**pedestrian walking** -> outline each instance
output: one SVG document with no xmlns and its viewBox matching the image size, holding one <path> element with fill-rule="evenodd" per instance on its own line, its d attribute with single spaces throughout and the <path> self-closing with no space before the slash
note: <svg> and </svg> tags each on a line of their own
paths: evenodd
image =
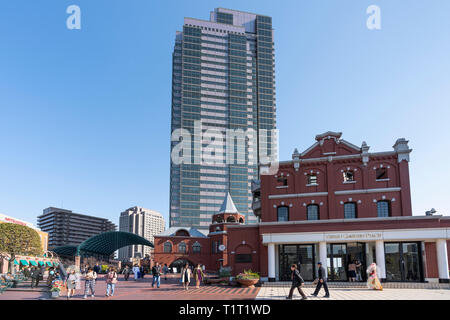
<svg viewBox="0 0 450 320">
<path fill-rule="evenodd" d="M 161 268 L 159 264 L 160 263 L 156 263 L 154 267 L 153 265 L 152 272 L 153 277 L 152 282 L 152 288 L 154 287 L 155 281 L 158 289 L 160 286 L 160 278 Z"/>
<path fill-rule="evenodd" d="M 93 271 L 97 274 L 99 274 L 101 270 L 100 266 L 97 262 L 93 269 Z"/>
<path fill-rule="evenodd" d="M 53 267 L 50 267 L 48 271 L 47 284 L 48 287 L 51 288 L 53 280 L 55 279 L 55 272 Z"/>
<path fill-rule="evenodd" d="M 38 287 L 39 283 L 39 282 L 41 279 L 41 272 L 40 268 L 34 266 L 31 272 L 31 288 L 33 288 Z"/>
<path fill-rule="evenodd" d="M 97 273 L 92 269 L 94 268 L 89 267 L 87 272 L 85 276 L 85 288 L 84 299 L 86 299 L 89 292 L 90 290 L 91 296 L 93 299 L 95 296 L 95 282 L 96 284 Z"/>
<path fill-rule="evenodd" d="M 106 295 L 107 297 L 111 296 L 110 297 L 114 296 L 115 288 L 117 282 L 118 276 L 116 270 L 112 267 L 110 267 L 108 272 L 106 276 L 106 285 L 107 283 L 106 291 Z"/>
<path fill-rule="evenodd" d="M 88 271 L 89 265 L 86 264 L 83 270 L 82 269 L 82 274 L 85 275 Z"/>
<path fill-rule="evenodd" d="M 302 285 L 303 287 L 304 282 L 303 278 L 301 276 L 296 264 L 292 264 L 291 267 L 291 275 L 292 283 L 290 291 L 288 297 L 286 297 L 287 299 L 292 300 L 293 292 L 297 287 L 298 291 L 302 297 L 301 301 L 302 300 L 306 300 L 307 298 L 305 294 L 301 288 Z"/>
<path fill-rule="evenodd" d="M 317 297 L 318 294 L 322 286 L 323 285 L 325 292 L 325 298 L 329 298 L 330 297 L 328 288 L 327 283 L 327 278 L 325 268 L 323 267 L 321 262 L 318 262 L 317 266 L 318 268 L 318 278 L 316 279 L 317 283 L 316 289 L 312 295 L 313 296 Z"/>
<path fill-rule="evenodd" d="M 26 280 L 28 280 L 29 277 L 30 279 L 31 274 L 30 269 L 27 267 L 26 266 L 23 270 L 23 274 Z"/>
<path fill-rule="evenodd" d="M 356 280 L 356 272 L 357 266 L 356 268 L 356 263 L 355 261 L 351 261 L 348 265 L 348 273 L 349 281 L 351 282 L 355 282 Z"/>
<path fill-rule="evenodd" d="M 139 274 L 139 268 L 137 264 L 135 264 L 132 270 L 134 274 L 134 281 L 137 281 Z"/>
<path fill-rule="evenodd" d="M 67 278 L 66 284 L 67 288 L 67 299 L 69 299 L 75 295 L 75 291 L 76 289 L 80 289 L 80 278 L 75 269 L 71 269 Z"/>
<path fill-rule="evenodd" d="M 378 278 L 377 272 L 377 268 L 376 263 L 372 263 L 368 268 L 367 271 L 368 277 L 367 284 L 368 288 L 376 290 L 383 290 L 383 288 Z"/>
<path fill-rule="evenodd" d="M 182 270 L 181 275 L 182 273 L 182 282 L 184 290 L 188 290 L 189 285 L 192 274 L 191 268 L 190 268 L 188 263 L 186 263 L 186 264 Z"/>
<path fill-rule="evenodd" d="M 356 260 L 356 280 L 359 281 L 363 281 L 361 271 L 362 265 L 360 261 L 358 260 Z"/>
<path fill-rule="evenodd" d="M 129 269 L 128 265 L 126 266 L 125 267 L 122 273 L 124 274 L 124 277 L 125 281 L 129 281 L 128 280 L 130 273 L 130 267 Z"/>
<path fill-rule="evenodd" d="M 200 287 L 200 283 L 202 282 L 204 278 L 204 274 L 200 264 L 198 264 L 196 268 L 194 270 L 194 277 L 196 284 L 196 288 L 198 288 Z"/>
<path fill-rule="evenodd" d="M 145 275 L 145 270 L 144 266 L 141 266 L 139 272 L 140 272 L 140 276 L 141 276 L 143 280 Z"/>
<path fill-rule="evenodd" d="M 167 264 L 164 264 L 163 271 L 164 277 L 167 282 L 167 273 L 169 272 L 169 268 L 168 268 Z"/>
</svg>

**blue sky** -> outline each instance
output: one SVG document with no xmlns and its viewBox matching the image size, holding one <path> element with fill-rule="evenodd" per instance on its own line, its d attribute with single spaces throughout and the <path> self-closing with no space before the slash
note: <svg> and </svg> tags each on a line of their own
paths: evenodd
<svg viewBox="0 0 450 320">
<path fill-rule="evenodd" d="M 0 212 L 35 223 L 38 215 L 48 206 L 63 207 L 77 212 L 106 217 L 117 223 L 120 211 L 136 205 L 160 211 L 168 221 L 169 190 L 171 71 L 171 57 L 176 30 L 181 30 L 184 16 L 206 19 L 216 6 L 271 15 L 275 31 L 277 102 L 277 121 L 280 132 L 280 159 L 290 159 L 294 147 L 304 150 L 314 142 L 314 135 L 328 130 L 343 131 L 343 138 L 357 145 L 366 140 L 372 151 L 391 150 L 396 138 L 408 138 L 412 149 L 410 167 L 414 215 L 421 215 L 433 206 L 441 214 L 450 215 L 448 182 L 450 178 L 448 167 L 450 132 L 450 1 L 365 0 L 315 1 L 234 0 L 170 1 L 59 0 L 31 1 L 15 0 L 0 3 Z M 68 30 L 66 8 L 73 3 L 81 7 L 82 30 Z M 367 7 L 373 3 L 381 8 L 381 30 L 366 29 Z"/>
</svg>

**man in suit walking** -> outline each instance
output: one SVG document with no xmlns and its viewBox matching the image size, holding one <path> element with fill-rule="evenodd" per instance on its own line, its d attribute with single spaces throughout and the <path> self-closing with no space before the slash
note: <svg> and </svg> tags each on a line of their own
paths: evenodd
<svg viewBox="0 0 450 320">
<path fill-rule="evenodd" d="M 292 264 L 291 267 L 291 271 L 292 285 L 288 297 L 285 297 L 289 300 L 292 300 L 293 293 L 296 288 L 297 288 L 302 298 L 301 300 L 306 300 L 307 298 L 301 288 L 304 282 L 303 278 L 301 276 L 296 264 Z"/>
<path fill-rule="evenodd" d="M 41 271 L 38 267 L 34 266 L 31 272 L 31 288 L 33 288 L 38 287 L 41 275 Z"/>
<path fill-rule="evenodd" d="M 321 262 L 318 262 L 317 266 L 318 268 L 318 280 L 316 288 L 312 296 L 317 297 L 318 294 L 322 286 L 323 285 L 325 292 L 325 298 L 329 298 L 330 297 L 328 288 L 327 284 L 327 280 L 326 271 Z"/>
</svg>

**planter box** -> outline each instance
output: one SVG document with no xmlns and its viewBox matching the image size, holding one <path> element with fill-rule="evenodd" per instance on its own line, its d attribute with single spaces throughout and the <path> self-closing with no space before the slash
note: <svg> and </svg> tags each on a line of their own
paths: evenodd
<svg viewBox="0 0 450 320">
<path fill-rule="evenodd" d="M 58 298 L 60 296 L 60 292 L 58 291 L 51 291 L 51 297 L 54 298 Z"/>
<path fill-rule="evenodd" d="M 250 288 L 254 288 L 255 284 L 257 284 L 259 281 L 259 279 L 237 279 L 236 281 L 242 285 L 243 287 Z"/>
</svg>

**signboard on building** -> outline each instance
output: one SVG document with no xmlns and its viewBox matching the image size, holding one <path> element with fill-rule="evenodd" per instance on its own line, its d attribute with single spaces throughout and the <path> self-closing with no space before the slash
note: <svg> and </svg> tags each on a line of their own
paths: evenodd
<svg viewBox="0 0 450 320">
<path fill-rule="evenodd" d="M 9 223 L 17 224 L 29 227 L 34 228 L 34 227 L 31 223 L 16 219 L 13 218 L 5 215 L 4 214 L 0 214 L 0 222 Z"/>
<path fill-rule="evenodd" d="M 326 234 L 324 236 L 324 240 L 329 242 L 336 241 L 359 241 L 366 240 L 364 241 L 377 240 L 381 240 L 383 235 L 382 236 L 382 232 L 344 232 L 346 233 L 342 233 Z"/>
</svg>

